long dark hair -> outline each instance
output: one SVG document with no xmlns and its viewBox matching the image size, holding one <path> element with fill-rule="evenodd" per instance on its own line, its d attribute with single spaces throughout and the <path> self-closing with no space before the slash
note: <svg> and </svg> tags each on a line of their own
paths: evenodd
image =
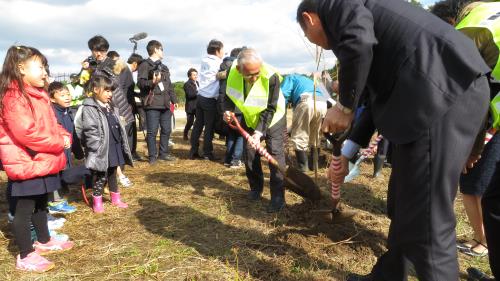
<svg viewBox="0 0 500 281">
<path fill-rule="evenodd" d="M 25 89 L 22 75 L 19 69 L 19 64 L 23 63 L 31 59 L 35 58 L 39 58 L 44 66 L 47 68 L 48 66 L 46 57 L 37 49 L 32 47 L 22 46 L 11 46 L 8 50 L 4 61 L 2 70 L 0 74 L 0 116 L 2 115 L 3 109 L 3 99 L 7 90 L 11 87 L 14 82 L 18 87 L 21 93 L 25 98 L 26 102 L 31 106 L 31 102 L 29 98 L 26 93 Z"/>
</svg>

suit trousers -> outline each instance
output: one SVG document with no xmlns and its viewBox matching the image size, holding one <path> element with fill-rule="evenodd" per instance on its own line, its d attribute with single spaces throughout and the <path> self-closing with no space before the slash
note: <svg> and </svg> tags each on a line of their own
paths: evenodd
<svg viewBox="0 0 500 281">
<path fill-rule="evenodd" d="M 500 162 L 496 162 L 495 171 L 493 177 L 486 190 L 481 200 L 482 206 L 484 227 L 489 251 L 489 261 L 492 272 L 496 280 L 500 280 L 500 203 Z"/>
<path fill-rule="evenodd" d="M 459 96 L 449 110 L 415 141 L 405 144 L 393 145 L 392 158 L 392 172 L 389 183 L 387 204 L 388 215 L 391 220 L 388 237 L 388 250 L 378 260 L 372 271 L 373 279 L 378 281 L 387 280 L 394 281 L 407 280 L 409 263 L 413 264 L 419 281 L 459 281 L 459 270 L 457 258 L 455 229 L 456 221 L 453 206 L 460 174 L 472 148 L 476 136 L 480 128 L 488 107 L 489 90 L 486 78 L 480 77 L 474 81 L 466 92 Z"/>
<path fill-rule="evenodd" d="M 213 98 L 206 98 L 202 96 L 198 96 L 197 100 L 196 111 L 196 117 L 191 135 L 190 141 L 191 145 L 190 155 L 194 155 L 198 153 L 199 145 L 199 138 L 203 130 L 204 135 L 203 140 L 203 156 L 209 156 L 213 155 L 213 142 L 215 119 L 217 115 L 217 110 L 216 106 L 217 100 Z"/>
<path fill-rule="evenodd" d="M 138 153 L 136 152 L 137 146 L 137 126 L 135 120 L 134 121 L 134 122 L 129 123 L 125 126 L 125 130 L 127 134 L 128 142 L 132 155 L 134 155 Z"/>
<path fill-rule="evenodd" d="M 286 165 L 284 151 L 284 135 L 286 128 L 286 117 L 284 117 L 265 132 L 263 132 L 266 149 L 270 155 L 278 161 L 279 165 L 283 167 Z M 264 182 L 264 176 L 262 168 L 260 155 L 253 149 L 248 146 L 248 143 L 245 139 L 244 144 L 244 151 L 243 153 L 247 179 L 248 179 L 251 190 L 262 194 Z M 284 202 L 284 177 L 277 168 L 270 164 L 269 163 L 270 175 L 270 180 L 271 202 Z"/>
</svg>

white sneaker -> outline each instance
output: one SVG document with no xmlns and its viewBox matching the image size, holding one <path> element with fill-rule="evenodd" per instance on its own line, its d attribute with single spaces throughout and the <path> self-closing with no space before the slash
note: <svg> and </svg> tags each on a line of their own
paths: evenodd
<svg viewBox="0 0 500 281">
<path fill-rule="evenodd" d="M 48 220 L 47 222 L 49 230 L 55 230 L 59 229 L 63 227 L 66 220 L 67 219 L 61 218 L 56 218 L 53 216 L 49 214 L 47 214 L 47 218 Z"/>
<path fill-rule="evenodd" d="M 61 217 L 56 217 L 50 214 L 47 214 L 47 217 L 48 221 L 59 221 L 63 223 L 67 222 L 66 221 L 66 219 Z"/>
<path fill-rule="evenodd" d="M 67 234 L 59 233 L 58 233 L 54 230 L 50 230 L 49 233 L 51 238 L 55 238 L 53 239 L 60 241 L 65 242 L 69 240 L 69 236 Z"/>
<path fill-rule="evenodd" d="M 129 180 L 129 178 L 124 175 L 120 175 L 122 176 L 119 176 L 119 180 L 121 185 L 124 187 L 130 187 L 134 184 Z"/>
<path fill-rule="evenodd" d="M 13 223 L 14 217 L 9 211 L 7 214 L 8 219 L 8 223 Z"/>
</svg>

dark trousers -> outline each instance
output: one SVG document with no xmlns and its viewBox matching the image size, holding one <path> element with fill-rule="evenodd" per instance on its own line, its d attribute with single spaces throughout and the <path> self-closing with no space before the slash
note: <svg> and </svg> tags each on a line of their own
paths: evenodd
<svg viewBox="0 0 500 281">
<path fill-rule="evenodd" d="M 244 142 L 244 161 L 246 170 L 246 174 L 251 190 L 261 193 L 263 190 L 264 176 L 261 164 L 260 155 L 253 149 L 249 148 L 246 139 Z M 286 127 L 286 118 L 282 118 L 280 121 L 263 133 L 267 152 L 277 160 L 280 166 L 284 167 L 285 164 L 283 132 Z M 284 177 L 277 168 L 269 164 L 270 174 L 270 180 L 271 202 L 284 202 Z M 251 131 L 247 127 L 247 131 Z"/>
<path fill-rule="evenodd" d="M 185 138 L 187 138 L 189 133 L 189 131 L 193 125 L 195 120 L 195 113 L 186 113 L 186 119 L 187 117 L 186 123 L 183 134 Z"/>
<path fill-rule="evenodd" d="M 149 159 L 151 161 L 158 157 L 165 157 L 168 153 L 168 144 L 171 132 L 171 122 L 172 114 L 170 110 L 166 109 L 159 110 L 155 109 L 146 109 L 147 131 L 147 143 Z M 158 130 L 158 127 L 160 127 L 160 135 L 159 154 L 157 153 L 156 138 Z"/>
<path fill-rule="evenodd" d="M 132 155 L 133 155 L 137 154 L 136 150 L 137 146 L 137 126 L 135 121 L 130 123 L 125 126 L 125 130 L 127 134 L 128 142 Z"/>
<path fill-rule="evenodd" d="M 141 107 L 137 107 L 136 110 L 138 115 L 139 123 L 139 131 L 140 129 L 142 131 L 147 130 L 147 121 L 146 112 L 142 106 Z"/>
<path fill-rule="evenodd" d="M 388 250 L 378 260 L 372 271 L 373 279 L 379 281 L 392 281 L 407 280 L 408 269 L 410 261 L 414 266 L 418 279 L 422 281 L 436 281 L 459 280 L 459 271 L 457 257 L 455 228 L 456 222 L 453 206 L 460 174 L 471 150 L 472 146 L 488 107 L 489 93 L 488 86 L 485 79 L 479 78 L 473 84 L 452 106 L 449 111 L 416 141 L 406 144 L 394 144 L 392 154 L 393 167 L 388 190 L 388 215 L 391 220 L 388 238 Z"/>
<path fill-rule="evenodd" d="M 203 156 L 209 156 L 213 154 L 213 147 L 212 140 L 213 142 L 215 120 L 217 113 L 216 103 L 217 103 L 216 99 L 198 96 L 197 100 L 196 111 L 196 118 L 190 140 L 191 144 L 191 148 L 190 155 L 198 154 L 199 144 L 199 138 L 201 135 L 201 133 L 204 129 L 203 152 Z"/>
<path fill-rule="evenodd" d="M 109 167 L 107 171 L 105 172 L 98 171 L 92 170 L 92 175 L 95 181 L 93 185 L 93 196 L 102 196 L 104 188 L 105 185 L 108 184 L 108 188 L 110 192 L 118 193 L 117 172 L 117 167 Z"/>
<path fill-rule="evenodd" d="M 13 235 L 14 233 L 16 243 L 19 249 L 21 258 L 25 258 L 30 253 L 34 251 L 32 244 L 30 226 L 32 223 L 36 232 L 39 243 L 47 243 L 50 239 L 49 231 L 47 223 L 47 207 L 48 197 L 46 193 L 42 195 L 22 196 L 17 197 L 16 212 L 13 223 Z"/>
<path fill-rule="evenodd" d="M 489 251 L 489 261 L 492 272 L 496 280 L 500 280 L 500 207 L 500 162 L 496 162 L 496 169 L 492 179 L 481 201 L 482 205 L 484 227 Z"/>
</svg>

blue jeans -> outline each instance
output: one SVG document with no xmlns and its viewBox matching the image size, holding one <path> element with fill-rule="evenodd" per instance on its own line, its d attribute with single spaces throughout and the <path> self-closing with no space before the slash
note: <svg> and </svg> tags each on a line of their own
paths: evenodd
<svg viewBox="0 0 500 281">
<path fill-rule="evenodd" d="M 147 135 L 147 144 L 148 150 L 149 160 L 155 160 L 157 156 L 162 157 L 166 156 L 168 153 L 168 144 L 171 132 L 171 124 L 172 114 L 170 110 L 166 109 L 159 110 L 157 109 L 146 109 Z M 159 155 L 157 155 L 156 138 L 158 131 L 158 127 L 160 127 L 160 136 Z"/>
<path fill-rule="evenodd" d="M 243 147 L 244 139 L 238 131 L 231 129 L 230 128 L 226 139 L 226 151 L 224 163 L 230 164 L 232 160 L 233 161 L 242 159 Z M 242 122 L 242 116 L 240 115 L 236 115 L 237 118 L 240 123 Z"/>
</svg>

